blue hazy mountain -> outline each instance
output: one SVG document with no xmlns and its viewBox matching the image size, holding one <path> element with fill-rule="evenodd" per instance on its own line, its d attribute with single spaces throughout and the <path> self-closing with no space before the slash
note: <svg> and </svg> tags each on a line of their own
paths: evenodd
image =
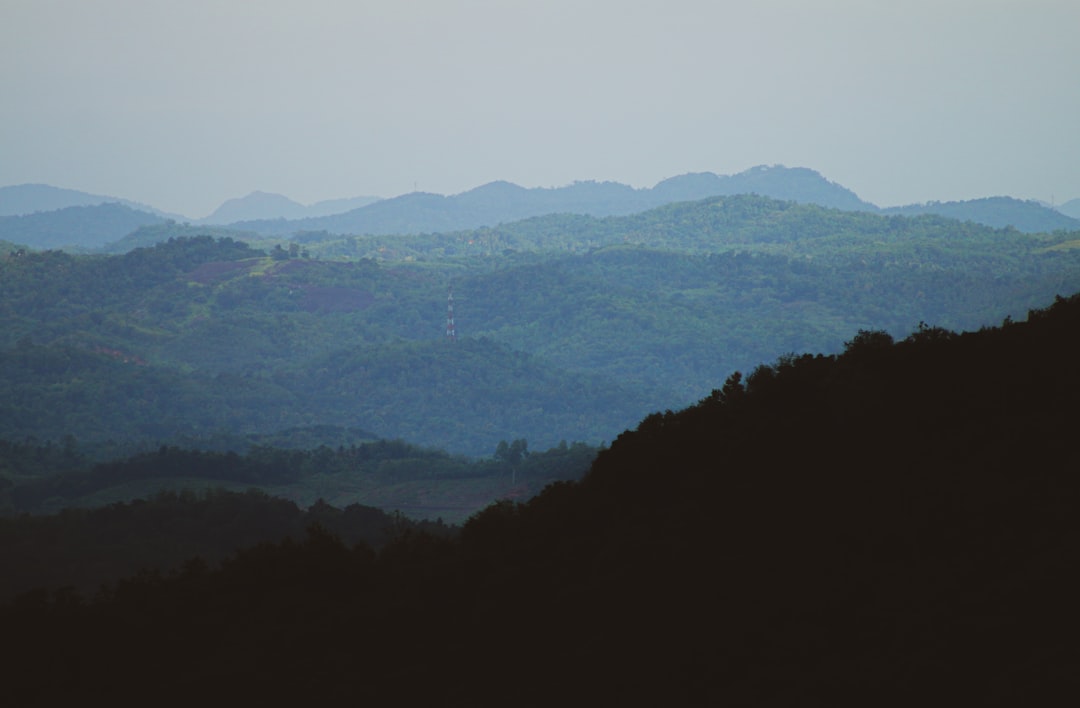
<svg viewBox="0 0 1080 708">
<path fill-rule="evenodd" d="M 298 219 L 306 216 L 303 205 L 282 195 L 258 191 L 254 191 L 244 197 L 227 200 L 208 216 L 198 221 L 202 223 L 218 225 L 242 221 L 265 219 Z"/>
<path fill-rule="evenodd" d="M 970 221 L 998 228 L 1012 227 L 1026 233 L 1049 232 L 1061 229 L 1070 230 L 1080 230 L 1080 220 L 1070 217 L 1060 210 L 1053 209 L 1036 202 L 1000 196 L 973 200 L 948 202 L 933 202 L 882 209 L 882 213 L 910 216 L 932 214 L 964 221 Z"/>
<path fill-rule="evenodd" d="M 366 196 L 322 201 L 306 206 L 279 194 L 255 191 L 244 197 L 232 199 L 225 202 L 210 215 L 197 223 L 220 225 L 246 221 L 286 219 L 292 220 L 323 217 L 360 208 L 376 202 L 379 198 Z"/>
<path fill-rule="evenodd" d="M 24 215 L 0 217 L 0 240 L 37 249 L 71 248 L 78 249 L 95 249 L 120 239 L 143 226 L 165 223 L 166 219 L 161 216 L 113 202 L 86 206 L 72 206 L 52 211 L 41 211 Z"/>
<path fill-rule="evenodd" d="M 73 207 L 95 206 L 106 203 L 117 203 L 134 210 L 150 213 L 165 218 L 184 219 L 180 216 L 164 212 L 147 205 L 116 197 L 94 194 L 42 184 L 23 184 L 10 186 L 0 187 L 0 216 L 20 216 L 52 211 Z"/>
<path fill-rule="evenodd" d="M 872 211 L 877 209 L 874 205 L 860 199 L 854 192 L 825 178 L 816 171 L 806 168 L 788 168 L 780 166 L 759 166 L 731 176 L 721 176 L 710 173 L 692 173 L 670 178 L 659 183 L 651 190 L 659 204 L 684 201 L 691 201 L 716 196 L 729 196 L 739 194 L 756 194 L 777 199 L 812 204 L 849 211 Z"/>
<path fill-rule="evenodd" d="M 280 219 L 240 222 L 234 226 L 268 235 L 287 236 L 301 231 L 377 235 L 432 233 L 472 229 L 557 213 L 602 217 L 630 215 L 671 203 L 693 201 L 711 197 L 755 194 L 776 199 L 845 210 L 911 215 L 930 214 L 1001 228 L 1011 226 L 1025 233 L 1080 229 L 1080 221 L 1039 203 L 1006 197 L 996 197 L 958 202 L 934 202 L 882 209 L 859 198 L 852 190 L 830 181 L 812 169 L 777 166 L 759 166 L 728 177 L 711 173 L 691 173 L 669 178 L 651 188 L 637 189 L 620 183 L 587 181 L 556 188 L 526 188 L 499 180 L 453 196 L 415 192 L 331 216 L 290 221 Z"/>
<path fill-rule="evenodd" d="M 877 207 L 859 199 L 855 193 L 806 168 L 789 168 L 781 166 L 759 166 L 733 176 L 699 173 L 670 178 L 652 188 L 638 189 L 615 182 L 582 181 L 558 188 L 524 188 L 505 181 L 496 181 L 453 196 L 416 192 L 381 201 L 349 212 L 326 217 L 302 219 L 294 222 L 266 221 L 244 222 L 236 226 L 266 234 L 285 235 L 300 231 L 382 235 L 437 232 L 470 229 L 555 213 L 579 214 L 602 217 L 633 214 L 674 202 L 695 200 L 709 197 L 752 193 L 779 199 L 849 210 L 874 211 Z"/>
<path fill-rule="evenodd" d="M 245 197 L 226 201 L 214 213 L 194 224 L 223 226 L 270 236 L 286 237 L 301 232 L 379 235 L 433 233 L 472 229 L 553 214 L 573 214 L 600 217 L 630 215 L 668 204 L 736 194 L 754 194 L 782 200 L 845 210 L 907 215 L 930 214 L 1002 228 L 1010 226 L 1027 233 L 1080 229 L 1080 199 L 1067 202 L 1057 209 L 1036 202 L 1003 197 L 951 202 L 933 202 L 881 209 L 811 169 L 762 165 L 731 176 L 705 172 L 684 174 L 661 181 L 652 188 L 637 189 L 617 182 L 580 181 L 558 188 L 526 188 L 504 181 L 495 181 L 453 196 L 416 192 L 390 199 L 362 196 L 303 205 L 282 195 L 255 191 Z M 69 247 L 93 249 L 122 238 L 140 227 L 156 224 L 169 217 L 182 222 L 189 221 L 127 200 L 49 186 L 28 184 L 0 188 L 0 239 L 39 248 Z M 145 217 L 110 209 L 90 209 L 107 204 L 124 207 Z M 127 225 L 134 225 L 126 232 L 117 231 Z"/>
<path fill-rule="evenodd" d="M 1072 218 L 1080 220 L 1080 198 L 1068 201 L 1057 207 L 1057 210 L 1063 214 Z"/>
</svg>

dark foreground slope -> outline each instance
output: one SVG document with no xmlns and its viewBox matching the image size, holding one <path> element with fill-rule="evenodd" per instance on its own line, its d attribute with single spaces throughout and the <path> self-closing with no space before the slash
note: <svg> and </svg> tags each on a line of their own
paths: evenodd
<svg viewBox="0 0 1080 708">
<path fill-rule="evenodd" d="M 197 696 L 251 700 L 287 696 L 460 704 L 827 705 L 1041 705 L 1076 688 L 1080 528 L 1075 512 L 1080 495 L 1075 437 L 1080 399 L 1080 298 L 1074 296 L 1013 325 L 961 335 L 926 327 L 900 343 L 879 332 L 861 332 L 837 357 L 793 357 L 736 378 L 689 410 L 652 415 L 601 453 L 584 482 L 557 484 L 526 504 L 498 504 L 472 518 L 457 541 L 405 533 L 376 555 L 364 547 L 350 548 L 316 528 L 304 542 L 259 546 L 210 571 L 196 564 L 172 579 L 135 579 L 89 603 L 67 594 L 26 598 L 0 615 L 12 656 L 7 691 L 40 698 Z"/>
</svg>

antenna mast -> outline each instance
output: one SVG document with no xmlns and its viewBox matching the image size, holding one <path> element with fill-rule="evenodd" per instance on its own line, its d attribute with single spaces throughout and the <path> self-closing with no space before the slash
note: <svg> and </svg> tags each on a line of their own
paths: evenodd
<svg viewBox="0 0 1080 708">
<path fill-rule="evenodd" d="M 456 332 L 454 316 L 454 302 L 452 284 L 448 288 L 447 315 L 446 322 L 446 339 L 451 342 L 456 341 Z"/>
</svg>

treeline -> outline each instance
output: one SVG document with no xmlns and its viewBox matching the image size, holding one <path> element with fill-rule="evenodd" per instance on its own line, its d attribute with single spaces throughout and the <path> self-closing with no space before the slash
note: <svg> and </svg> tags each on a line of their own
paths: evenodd
<svg viewBox="0 0 1080 708">
<path fill-rule="evenodd" d="M 352 504 L 340 509 L 321 501 L 304 510 L 290 500 L 275 498 L 254 488 L 241 492 L 206 486 L 203 490 L 161 491 L 149 498 L 117 503 L 94 509 L 68 509 L 53 515 L 0 517 L 0 565 L 6 570 L 0 578 L 0 601 L 9 602 L 19 595 L 21 603 L 46 601 L 50 597 L 106 598 L 125 577 L 164 580 L 193 567 L 210 570 L 242 548 L 303 538 L 307 528 L 316 525 L 346 542 L 379 549 L 402 534 L 423 531 L 440 538 L 453 536 L 458 531 L 439 520 L 420 521 L 365 505 Z"/>
<path fill-rule="evenodd" d="M 29 437 L 58 441 L 70 434 L 87 443 L 121 440 L 176 442 L 231 434 L 268 436 L 278 430 L 352 424 L 385 438 L 401 438 L 476 456 L 490 454 L 500 439 L 527 438 L 542 450 L 563 440 L 583 440 L 595 445 L 635 422 L 657 393 L 600 376 L 567 371 L 488 339 L 464 339 L 452 345 L 436 339 L 423 342 L 400 341 L 379 346 L 354 346 L 308 361 L 307 365 L 268 374 L 256 372 L 233 373 L 183 372 L 132 359 L 130 350 L 88 351 L 80 348 L 20 343 L 0 355 L 0 438 L 19 440 Z M 314 447 L 330 441 L 316 439 Z"/>
<path fill-rule="evenodd" d="M 8 691 L 49 700 L 88 695 L 133 696 L 167 683 L 191 694 L 501 704 L 519 694 L 538 704 L 572 695 L 583 701 L 655 705 L 910 704 L 921 699 L 985 705 L 1052 702 L 1075 684 L 1077 614 L 1080 481 L 1074 439 L 1080 400 L 1080 297 L 1071 297 L 1005 326 L 961 334 L 926 325 L 899 342 L 883 331 L 862 330 L 836 355 L 794 355 L 734 376 L 690 409 L 654 413 L 601 452 L 585 480 L 555 484 L 527 503 L 500 502 L 469 520 L 457 540 L 406 532 L 375 553 L 314 527 L 306 540 L 257 546 L 210 570 L 195 562 L 174 577 L 135 577 L 93 600 L 68 592 L 27 596 L 1 613 L 12 646 L 19 646 Z"/>
<path fill-rule="evenodd" d="M 291 491 L 293 497 L 314 496 L 299 490 L 328 487 L 339 493 L 350 486 L 374 488 L 420 479 L 446 483 L 501 477 L 518 497 L 529 497 L 553 481 L 581 479 L 598 451 L 582 443 L 561 444 L 547 451 L 530 451 L 526 440 L 502 441 L 491 458 L 475 460 L 388 440 L 332 448 L 284 449 L 258 445 L 241 454 L 161 446 L 158 451 L 90 465 L 70 438 L 63 446 L 0 442 L 0 564 L 6 571 L 0 583 L 0 600 L 37 589 L 36 597 L 69 586 L 90 597 L 100 586 L 144 570 L 166 575 L 194 556 L 212 566 L 239 548 L 304 536 L 305 529 L 315 523 L 350 544 L 363 542 L 375 550 L 405 531 L 426 530 L 443 537 L 457 532 L 440 518 L 412 520 L 395 511 L 352 502 L 337 509 L 320 498 L 305 509 L 294 501 L 269 495 L 264 489 Z M 88 508 L 90 501 L 111 496 L 122 499 Z M 132 489 L 160 489 L 132 499 Z"/>
<path fill-rule="evenodd" d="M 312 485 L 330 486 L 327 480 L 347 480 L 351 487 L 367 489 L 415 480 L 443 481 L 495 477 L 518 479 L 537 491 L 550 481 L 581 478 L 598 450 L 579 441 L 569 445 L 564 441 L 548 450 L 529 452 L 526 440 L 502 441 L 490 458 L 473 459 L 439 450 L 411 445 L 399 440 L 378 440 L 333 448 L 324 445 L 308 449 L 255 445 L 240 453 L 233 450 L 220 451 L 160 445 L 157 450 L 106 461 L 94 461 L 81 454 L 77 442 L 69 436 L 62 445 L 0 442 L 0 515 L 53 512 L 72 505 L 84 506 L 111 491 L 122 499 L 138 496 L 138 491 L 150 487 L 170 489 L 180 485 L 227 485 L 233 488 L 288 489 L 298 493 Z"/>
</svg>

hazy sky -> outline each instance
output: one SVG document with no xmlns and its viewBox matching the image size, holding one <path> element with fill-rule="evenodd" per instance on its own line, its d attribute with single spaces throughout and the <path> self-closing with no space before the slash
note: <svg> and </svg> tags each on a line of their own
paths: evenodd
<svg viewBox="0 0 1080 708">
<path fill-rule="evenodd" d="M 300 202 L 361 195 L 394 196 L 415 189 L 451 195 L 499 178 L 527 186 L 560 186 L 576 180 L 614 180 L 640 187 L 692 170 L 731 174 L 761 163 L 810 167 L 880 205 L 1001 195 L 1062 201 L 1080 196 L 1080 3 L 1076 0 L 658 0 L 248 0 L 0 0 L 0 185 L 36 182 L 129 198 L 191 217 L 205 216 L 224 200 L 258 190 L 282 193 Z"/>
</svg>

